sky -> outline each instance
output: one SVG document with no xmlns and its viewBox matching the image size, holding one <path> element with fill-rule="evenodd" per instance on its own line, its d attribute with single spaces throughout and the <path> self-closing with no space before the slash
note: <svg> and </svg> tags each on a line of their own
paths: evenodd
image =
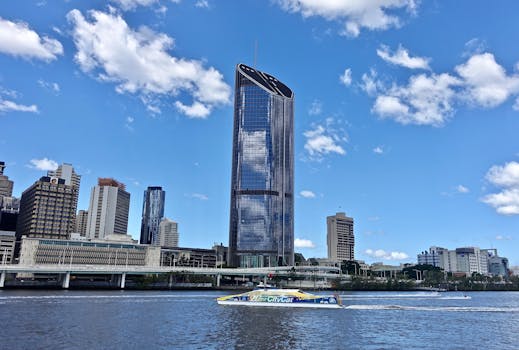
<svg viewBox="0 0 519 350">
<path fill-rule="evenodd" d="M 355 258 L 371 262 L 394 264 L 416 261 L 416 255 L 432 246 L 495 248 L 514 265 L 519 265 L 519 48 L 517 44 L 519 2 L 513 0 L 493 2 L 474 0 L 447 1 L 405 0 L 264 0 L 113 0 L 107 1 L 36 0 L 0 2 L 0 159 L 7 163 L 5 174 L 14 182 L 14 196 L 18 196 L 41 176 L 61 163 L 71 163 L 82 177 L 78 209 L 88 209 L 90 192 L 99 177 L 112 177 L 126 184 L 131 197 L 128 233 L 139 238 L 143 193 L 147 186 L 162 186 L 166 192 L 165 215 L 179 223 L 180 246 L 210 248 L 214 242 L 228 244 L 234 76 L 237 63 L 249 64 L 278 78 L 295 92 L 295 250 L 307 257 L 326 257 L 326 217 L 342 211 L 355 219 Z"/>
</svg>

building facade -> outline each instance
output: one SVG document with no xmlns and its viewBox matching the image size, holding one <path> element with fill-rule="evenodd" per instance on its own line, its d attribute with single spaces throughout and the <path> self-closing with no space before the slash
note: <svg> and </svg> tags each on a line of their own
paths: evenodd
<svg viewBox="0 0 519 350">
<path fill-rule="evenodd" d="M 15 231 L 4 231 L 0 230 L 0 265 L 10 264 L 13 263 L 14 253 L 16 238 Z"/>
<path fill-rule="evenodd" d="M 79 210 L 76 216 L 76 223 L 75 232 L 80 234 L 80 236 L 86 236 L 87 229 L 88 215 L 88 211 L 86 210 Z"/>
<path fill-rule="evenodd" d="M 60 178 L 65 180 L 65 184 L 76 188 L 73 206 L 77 208 L 80 185 L 81 176 L 76 173 L 72 165 L 67 163 L 58 166 L 57 170 L 52 171 L 48 171 L 47 176 L 52 178 L 55 177 Z"/>
<path fill-rule="evenodd" d="M 6 176 L 4 175 L 5 163 L 4 161 L 0 161 L 0 198 L 4 196 L 7 197 L 11 197 L 12 195 L 13 187 L 14 183 Z"/>
<path fill-rule="evenodd" d="M 155 245 L 159 245 L 163 247 L 179 247 L 179 242 L 178 223 L 167 218 L 163 218 L 159 225 L 159 232 L 158 239 Z"/>
<path fill-rule="evenodd" d="M 16 231 L 18 241 L 23 236 L 56 239 L 68 239 L 75 226 L 75 198 L 77 198 L 77 190 L 74 186 L 66 185 L 64 179 L 53 177 L 43 177 L 22 193 Z"/>
<path fill-rule="evenodd" d="M 143 244 L 147 244 L 160 245 L 159 240 L 159 226 L 164 215 L 164 211 L 165 191 L 162 190 L 162 187 L 148 187 L 144 194 L 142 216 L 141 226 L 140 243 Z"/>
<path fill-rule="evenodd" d="M 86 236 L 90 239 L 103 239 L 107 236 L 113 234 L 127 234 L 128 218 L 129 213 L 130 195 L 125 189 L 125 185 L 111 178 L 98 178 L 98 185 L 92 189 L 88 214 Z"/>
<path fill-rule="evenodd" d="M 148 266 L 153 267 L 160 266 L 160 247 L 147 246 L 125 242 L 121 243 L 98 241 L 83 241 L 61 240 L 30 238 L 23 238 L 21 245 L 19 263 L 22 265 L 43 265 L 47 264 L 56 265 L 60 264 L 77 265 L 100 265 L 125 266 Z"/>
<path fill-rule="evenodd" d="M 294 139 L 293 135 L 294 111 L 294 96 L 292 91 L 275 77 L 242 64 L 238 64 L 236 70 L 231 188 L 229 238 L 229 266 L 255 267 L 283 265 L 293 265 L 294 261 Z"/>
<path fill-rule="evenodd" d="M 354 222 L 353 218 L 349 217 L 348 218 L 344 212 L 335 213 L 337 215 L 327 217 L 327 235 L 328 259 L 336 261 L 354 261 L 354 246 L 355 242 L 354 237 Z"/>
</svg>

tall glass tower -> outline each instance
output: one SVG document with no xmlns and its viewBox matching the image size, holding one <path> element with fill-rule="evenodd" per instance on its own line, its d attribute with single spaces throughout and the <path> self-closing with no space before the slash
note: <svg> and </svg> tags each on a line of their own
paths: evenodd
<svg viewBox="0 0 519 350">
<path fill-rule="evenodd" d="M 142 244 L 151 244 L 156 245 L 160 244 L 159 239 L 159 229 L 160 223 L 164 215 L 164 211 L 165 191 L 162 190 L 162 187 L 148 187 L 144 194 L 140 242 Z"/>
<path fill-rule="evenodd" d="M 294 200 L 293 196 L 294 172 L 294 160 L 293 113 L 294 96 L 292 90 L 274 77 L 242 64 L 237 64 L 236 71 L 231 189 L 229 244 L 229 264 L 233 266 L 252 267 L 294 265 Z"/>
</svg>

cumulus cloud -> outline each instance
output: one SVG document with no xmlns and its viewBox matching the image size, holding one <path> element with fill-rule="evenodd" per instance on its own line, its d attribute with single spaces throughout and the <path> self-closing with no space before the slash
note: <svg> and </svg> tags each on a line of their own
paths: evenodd
<svg viewBox="0 0 519 350">
<path fill-rule="evenodd" d="M 378 77 L 375 71 L 371 70 L 369 74 L 365 73 L 362 77 L 361 87 L 368 95 L 376 97 L 371 111 L 382 118 L 391 119 L 402 124 L 428 125 L 438 127 L 444 125 L 455 112 L 455 106 L 465 104 L 487 108 L 494 107 L 503 103 L 510 97 L 519 94 L 519 74 L 507 74 L 504 68 L 496 62 L 494 55 L 487 53 L 473 55 L 464 63 L 454 67 L 454 72 L 438 74 L 434 73 L 413 75 L 409 79 L 407 85 L 400 85 L 396 83 L 386 87 Z M 518 99 L 512 108 L 519 109 Z"/>
<path fill-rule="evenodd" d="M 382 154 L 384 153 L 384 149 L 380 146 L 378 146 L 374 148 L 373 151 L 376 154 Z"/>
<path fill-rule="evenodd" d="M 305 198 L 315 198 L 315 193 L 309 190 L 302 190 L 300 193 L 301 196 Z"/>
<path fill-rule="evenodd" d="M 347 36 L 356 37 L 360 34 L 361 29 L 365 28 L 369 30 L 385 30 L 392 27 L 398 27 L 402 25 L 400 18 L 396 14 L 396 10 L 405 10 L 409 13 L 415 13 L 418 5 L 416 0 L 372 0 L 368 1 L 346 0 L 339 1 L 329 0 L 325 1 L 305 0 L 274 0 L 280 5 L 283 10 L 293 13 L 299 13 L 305 18 L 315 16 L 321 17 L 330 21 L 337 21 L 341 23 L 343 27 L 342 33 Z"/>
<path fill-rule="evenodd" d="M 377 55 L 383 59 L 383 60 L 392 64 L 404 67 L 411 69 L 429 69 L 429 58 L 419 57 L 411 57 L 407 49 L 399 45 L 398 49 L 395 53 L 391 53 L 389 47 L 385 45 L 381 45 L 381 46 L 377 51 Z"/>
<path fill-rule="evenodd" d="M 52 171 L 57 169 L 58 168 L 58 164 L 56 161 L 49 159 L 45 157 L 46 158 L 38 159 L 32 159 L 31 158 L 29 167 L 32 168 L 39 170 L 46 171 Z"/>
<path fill-rule="evenodd" d="M 324 125 L 315 125 L 312 130 L 308 130 L 302 134 L 306 137 L 306 142 L 304 146 L 305 149 L 313 160 L 321 160 L 323 156 L 332 153 L 342 155 L 347 154 L 341 144 L 347 142 L 347 138 L 343 130 L 336 130 L 333 126 L 333 120 L 328 119 Z"/>
<path fill-rule="evenodd" d="M 212 67 L 205 68 L 201 61 L 175 57 L 167 53 L 173 46 L 174 40 L 166 34 L 158 33 L 147 27 L 141 27 L 137 30 L 130 28 L 121 16 L 113 9 L 109 13 L 93 10 L 89 11 L 89 20 L 78 10 L 72 10 L 66 15 L 73 28 L 72 34 L 77 50 L 75 61 L 84 72 L 94 74 L 100 81 L 115 83 L 118 93 L 141 94 L 143 101 L 152 101 L 156 98 L 167 97 L 177 97 L 182 94 L 191 96 L 193 101 L 187 104 L 179 100 L 175 101 L 176 108 L 189 117 L 198 118 L 205 118 L 215 106 L 224 105 L 230 102 L 231 88 L 225 82 L 221 73 Z M 154 104 L 150 107 L 157 112 L 158 107 Z"/>
<path fill-rule="evenodd" d="M 460 184 L 456 187 L 456 191 L 460 193 L 468 193 L 471 191 L 468 188 Z"/>
<path fill-rule="evenodd" d="M 46 36 L 41 36 L 36 32 L 29 28 L 29 24 L 22 22 L 11 22 L 0 17 L 0 52 L 14 56 L 17 56 L 28 59 L 38 59 L 49 62 L 56 59 L 58 56 L 63 54 L 63 49 L 62 45 L 58 40 L 50 38 Z"/>
<path fill-rule="evenodd" d="M 502 166 L 496 165 L 490 168 L 486 175 L 486 180 L 495 186 L 500 188 L 500 192 L 489 194 L 482 198 L 483 202 L 495 208 L 497 213 L 505 215 L 519 215 L 519 162 L 512 161 Z"/>
<path fill-rule="evenodd" d="M 372 249 L 367 249 L 366 251 L 365 249 L 365 254 L 369 256 L 377 259 L 388 260 L 403 260 L 408 258 L 409 257 L 406 253 L 402 252 L 395 251 L 391 252 L 387 252 L 381 249 L 374 250 Z"/>
<path fill-rule="evenodd" d="M 310 240 L 306 239 L 295 238 L 294 243 L 294 247 L 297 248 L 315 248 L 315 244 Z"/>
<path fill-rule="evenodd" d="M 350 68 L 346 68 L 344 72 L 339 78 L 340 82 L 344 85 L 347 86 L 351 85 L 352 81 L 351 73 L 351 69 Z"/>
</svg>

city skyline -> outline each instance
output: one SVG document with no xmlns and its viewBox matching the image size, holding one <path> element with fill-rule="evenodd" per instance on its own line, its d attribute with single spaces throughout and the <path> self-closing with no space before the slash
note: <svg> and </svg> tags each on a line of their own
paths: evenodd
<svg viewBox="0 0 519 350">
<path fill-rule="evenodd" d="M 430 246 L 477 246 L 496 249 L 514 265 L 519 265 L 517 228 L 519 223 L 519 146 L 514 135 L 519 125 L 519 51 L 510 44 L 519 28 L 513 15 L 519 6 L 510 1 L 489 5 L 464 1 L 453 3 L 431 3 L 408 1 L 388 1 L 388 7 L 348 7 L 348 1 L 336 7 L 293 0 L 279 0 L 270 2 L 242 1 L 239 6 L 215 1 L 115 1 L 103 2 L 7 2 L 0 5 L 0 34 L 7 39 L 0 42 L 0 158 L 6 162 L 5 174 L 14 184 L 13 195 L 19 197 L 23 191 L 57 165 L 70 162 L 81 177 L 78 210 L 88 210 L 89 193 L 99 177 L 114 177 L 126 184 L 132 196 L 128 228 L 133 237 L 139 239 L 142 204 L 141 193 L 149 186 L 162 186 L 168 193 L 164 214 L 182 225 L 181 245 L 203 247 L 228 240 L 232 133 L 232 89 L 235 64 L 243 62 L 279 77 L 295 91 L 295 251 L 310 257 L 326 257 L 326 217 L 342 210 L 355 219 L 356 259 L 394 263 L 413 261 L 417 253 Z M 240 13 L 255 13 L 254 21 Z"/>
</svg>

